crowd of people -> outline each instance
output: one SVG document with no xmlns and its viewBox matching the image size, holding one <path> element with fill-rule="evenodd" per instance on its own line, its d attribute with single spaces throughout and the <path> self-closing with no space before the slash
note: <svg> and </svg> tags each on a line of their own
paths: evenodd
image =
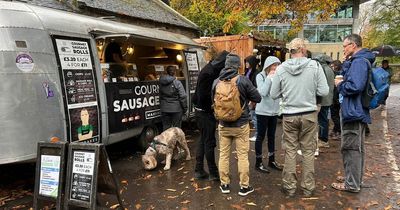
<svg viewBox="0 0 400 210">
<path fill-rule="evenodd" d="M 293 197 L 297 189 L 296 159 L 298 155 L 302 155 L 302 176 L 300 185 L 305 196 L 312 196 L 315 191 L 314 155 L 318 155 L 318 147 L 329 147 L 329 139 L 341 140 L 341 151 L 343 159 L 344 176 L 336 177 L 337 182 L 331 184 L 331 188 L 342 191 L 359 192 L 362 188 L 365 152 L 364 143 L 367 124 L 371 123 L 369 108 L 363 105 L 362 98 L 367 85 L 369 70 L 376 57 L 367 49 L 362 48 L 362 38 L 356 34 L 352 34 L 345 37 L 343 42 L 344 62 L 333 60 L 324 54 L 310 55 L 304 39 L 296 38 L 289 43 L 290 58 L 282 63 L 277 57 L 271 56 L 267 57 L 262 66 L 256 56 L 250 56 L 245 59 L 245 75 L 238 75 L 241 64 L 239 56 L 224 51 L 204 67 L 200 73 L 194 99 L 197 120 L 201 135 L 197 144 L 195 174 L 195 179 L 207 179 L 220 182 L 220 189 L 222 193 L 230 193 L 230 178 L 229 161 L 231 146 L 235 142 L 238 165 L 239 181 L 240 188 L 239 195 L 245 196 L 254 191 L 249 179 L 249 151 L 251 139 L 255 139 L 255 168 L 257 172 L 270 173 L 269 168 L 282 171 L 282 192 L 289 197 Z M 215 97 L 219 82 L 234 80 L 240 95 L 240 102 L 242 109 L 240 117 L 233 121 L 227 121 L 216 119 L 212 106 L 219 98 Z M 282 136 L 282 146 L 285 156 L 282 164 L 276 160 L 275 136 Z M 263 143 L 266 136 L 268 144 L 268 165 L 263 165 Z M 282 135 L 276 133 L 278 118 L 282 119 Z M 215 148 L 219 142 L 219 161 L 216 165 Z M 255 136 L 250 137 L 250 126 L 249 121 L 253 121 Z M 329 115 L 333 122 L 333 128 L 329 134 Z M 204 156 L 208 166 L 208 173 L 204 167 Z M 215 136 L 215 127 L 218 133 L 218 142 Z M 382 64 L 388 69 L 388 65 L 385 60 Z"/>
</svg>

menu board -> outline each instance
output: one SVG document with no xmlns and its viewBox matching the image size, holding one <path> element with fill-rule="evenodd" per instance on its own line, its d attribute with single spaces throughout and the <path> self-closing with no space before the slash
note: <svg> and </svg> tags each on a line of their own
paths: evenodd
<svg viewBox="0 0 400 210">
<path fill-rule="evenodd" d="M 60 156 L 50 155 L 41 155 L 40 170 L 39 190 L 39 194 L 45 196 L 56 198 L 57 198 L 59 185 L 60 171 Z"/>
<path fill-rule="evenodd" d="M 188 71 L 189 79 L 189 89 L 190 93 L 194 93 L 196 88 L 199 72 L 199 67 L 198 63 L 197 54 L 196 52 L 191 52 L 187 51 L 186 53 L 185 51 L 186 62 Z"/>
<path fill-rule="evenodd" d="M 66 37 L 53 37 L 55 46 L 57 52 L 64 97 L 64 101 L 68 120 L 68 126 L 69 130 L 68 135 L 69 142 L 77 141 L 84 142 L 99 142 L 100 136 L 100 123 L 99 108 L 96 81 L 96 77 L 90 49 L 89 40 L 85 39 Z"/>
<path fill-rule="evenodd" d="M 71 200 L 77 200 L 87 202 L 91 202 L 91 195 L 93 187 L 93 179 L 95 163 L 95 153 L 86 151 L 74 151 L 73 154 L 71 185 L 70 196 L 69 194 Z"/>
</svg>

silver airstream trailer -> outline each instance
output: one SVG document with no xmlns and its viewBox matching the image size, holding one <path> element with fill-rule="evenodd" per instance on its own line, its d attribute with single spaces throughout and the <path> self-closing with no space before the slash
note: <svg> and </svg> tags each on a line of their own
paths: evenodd
<svg viewBox="0 0 400 210">
<path fill-rule="evenodd" d="M 164 71 L 167 66 L 174 66 L 178 69 L 177 78 L 183 83 L 187 93 L 189 112 L 185 117 L 193 116 L 191 101 L 202 60 L 200 47 L 189 38 L 179 34 L 101 19 L 20 3 L 0 1 L 0 91 L 0 164 L 24 161 L 35 158 L 37 142 L 59 140 L 63 141 L 98 142 L 110 144 L 139 135 L 143 145 L 158 132 L 157 125 L 160 121 L 158 78 Z"/>
</svg>

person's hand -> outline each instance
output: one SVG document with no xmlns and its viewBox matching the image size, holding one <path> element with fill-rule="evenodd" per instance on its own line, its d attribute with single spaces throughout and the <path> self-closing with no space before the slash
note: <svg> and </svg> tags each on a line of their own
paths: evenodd
<svg viewBox="0 0 400 210">
<path fill-rule="evenodd" d="M 336 75 L 335 79 L 334 83 L 335 81 L 335 86 L 337 87 L 342 81 L 343 83 L 343 77 L 339 77 L 337 76 Z"/>
<path fill-rule="evenodd" d="M 270 78 L 274 76 L 276 72 L 276 70 L 272 70 L 268 73 L 267 77 Z"/>
</svg>

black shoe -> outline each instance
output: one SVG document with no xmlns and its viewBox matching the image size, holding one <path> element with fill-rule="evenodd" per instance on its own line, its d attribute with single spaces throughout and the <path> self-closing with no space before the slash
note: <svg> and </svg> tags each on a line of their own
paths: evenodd
<svg viewBox="0 0 400 210">
<path fill-rule="evenodd" d="M 227 185 L 220 185 L 221 192 L 224 194 L 226 194 L 230 193 L 230 191 L 229 184 L 225 184 Z"/>
<path fill-rule="evenodd" d="M 198 171 L 196 172 L 195 173 L 194 178 L 199 180 L 206 179 L 210 176 L 209 175 L 207 172 L 203 171 Z"/>
<path fill-rule="evenodd" d="M 219 175 L 217 174 L 210 173 L 208 178 L 210 182 L 211 181 L 219 181 L 220 179 Z"/>
<path fill-rule="evenodd" d="M 282 193 L 287 197 L 285 198 L 291 198 L 295 197 L 295 192 L 291 192 L 283 188 L 281 188 Z"/>
<path fill-rule="evenodd" d="M 268 164 L 270 168 L 271 168 L 281 171 L 283 170 L 283 166 L 275 161 L 273 162 L 269 162 L 269 164 Z"/>
<path fill-rule="evenodd" d="M 269 173 L 271 172 L 267 169 L 269 168 L 264 167 L 264 166 L 261 162 L 261 164 L 256 165 L 256 167 L 255 167 L 257 171 L 259 171 L 263 173 Z"/>
<path fill-rule="evenodd" d="M 254 188 L 250 186 L 246 187 L 245 189 L 245 187 L 241 187 L 239 192 L 238 194 L 242 196 L 245 196 L 253 192 L 254 192 Z"/>
</svg>

